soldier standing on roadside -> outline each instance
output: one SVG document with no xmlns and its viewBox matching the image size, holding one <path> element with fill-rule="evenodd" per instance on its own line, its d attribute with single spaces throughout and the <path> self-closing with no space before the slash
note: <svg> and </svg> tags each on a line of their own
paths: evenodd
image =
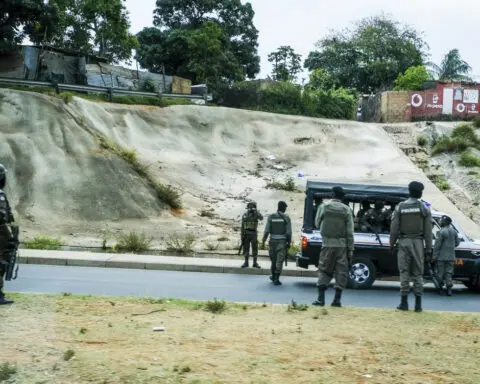
<svg viewBox="0 0 480 384">
<path fill-rule="evenodd" d="M 4 276 L 7 270 L 6 266 L 9 261 L 7 248 L 9 240 L 13 237 L 10 228 L 10 224 L 14 222 L 14 220 L 10 205 L 4 190 L 6 183 L 6 177 L 7 169 L 0 163 L 0 305 L 11 304 L 14 302 L 6 299 L 3 292 L 4 280 Z"/>
<path fill-rule="evenodd" d="M 352 260 L 354 248 L 354 224 L 352 211 L 350 207 L 342 203 L 345 193 L 341 187 L 333 187 L 334 198 L 329 202 L 325 203 L 318 209 L 315 221 L 316 227 L 320 228 L 320 232 L 322 236 L 322 247 L 319 260 L 318 271 L 318 298 L 312 305 L 325 306 L 325 292 L 333 276 L 335 276 L 335 287 L 336 291 L 332 306 L 341 307 L 341 301 L 342 291 L 346 288 L 348 280 L 348 271 Z"/>
<path fill-rule="evenodd" d="M 275 286 L 283 284 L 279 280 L 283 267 L 283 263 L 287 255 L 287 251 L 290 247 L 292 234 L 291 221 L 288 215 L 284 214 L 288 205 L 283 201 L 279 201 L 277 212 L 270 215 L 267 220 L 262 241 L 262 248 L 265 248 L 265 242 L 270 234 L 269 249 L 269 254 L 271 261 L 271 270 L 272 274 L 270 278 Z"/>
<path fill-rule="evenodd" d="M 401 302 L 397 309 L 406 311 L 408 308 L 408 296 L 410 289 L 410 281 L 414 282 L 415 306 L 415 312 L 422 312 L 423 278 L 425 260 L 430 263 L 432 252 L 432 216 L 430 211 L 420 199 L 425 186 L 419 182 L 414 181 L 409 184 L 409 198 L 396 206 L 392 219 L 390 230 L 390 246 L 392 254 L 395 252 L 395 247 L 398 240 L 398 266 L 400 274 L 401 290 Z M 424 254 L 424 244 L 426 249 L 426 257 Z"/>
<path fill-rule="evenodd" d="M 243 253 L 245 260 L 241 268 L 245 268 L 249 266 L 249 259 L 250 243 L 252 248 L 253 264 L 253 268 L 261 268 L 257 262 L 258 252 L 258 236 L 257 229 L 259 220 L 263 220 L 263 217 L 260 212 L 257 211 L 257 207 L 255 202 L 249 202 L 247 205 L 247 210 L 242 217 L 241 235 L 241 239 L 243 244 Z"/>
<path fill-rule="evenodd" d="M 443 292 L 443 285 L 446 284 L 446 292 L 448 296 L 452 295 L 451 287 L 453 286 L 452 277 L 454 271 L 455 249 L 460 243 L 457 232 L 451 225 L 452 221 L 450 217 L 443 215 L 440 223 L 441 227 L 434 245 L 432 263 L 436 263 L 437 277 L 439 278 L 440 292 Z"/>
</svg>

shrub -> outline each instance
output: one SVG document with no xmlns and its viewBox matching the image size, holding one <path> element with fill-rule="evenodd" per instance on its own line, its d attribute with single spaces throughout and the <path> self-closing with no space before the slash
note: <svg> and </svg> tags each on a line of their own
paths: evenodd
<svg viewBox="0 0 480 384">
<path fill-rule="evenodd" d="M 451 138 L 447 136 L 441 136 L 436 142 L 432 150 L 432 155 L 437 155 L 444 152 L 449 152 L 449 153 L 465 151 L 469 146 L 463 137 L 459 137 Z"/>
<path fill-rule="evenodd" d="M 464 141 L 469 146 L 475 146 L 479 144 L 480 144 L 480 140 L 477 136 L 474 129 L 473 125 L 469 124 L 459 124 L 453 131 L 451 136 L 453 139 L 460 140 Z"/>
<path fill-rule="evenodd" d="M 31 240 L 26 243 L 27 248 L 31 249 L 48 250 L 56 250 L 60 249 L 61 243 L 60 239 L 58 239 L 42 236 L 38 236 Z"/>
<path fill-rule="evenodd" d="M 178 253 L 185 254 L 189 253 L 193 251 L 193 245 L 196 239 L 194 235 L 189 233 L 184 236 L 173 235 L 169 237 L 169 238 L 165 240 L 165 244 L 168 252 L 169 251 Z"/>
<path fill-rule="evenodd" d="M 466 151 L 461 153 L 460 157 L 459 164 L 466 167 L 480 167 L 480 157 L 476 156 L 476 155 L 469 151 Z"/>
<path fill-rule="evenodd" d="M 10 363 L 4 363 L 0 365 L 0 382 L 9 380 L 11 377 L 17 373 L 17 368 L 13 365 L 8 364 Z"/>
<path fill-rule="evenodd" d="M 472 123 L 475 128 L 480 128 L 480 117 L 477 116 L 473 118 Z"/>
<path fill-rule="evenodd" d="M 130 232 L 126 234 L 120 234 L 119 238 L 119 242 L 114 246 L 114 250 L 123 253 L 139 253 L 144 252 L 149 250 L 152 240 L 151 238 L 147 238 L 145 234 L 138 234 L 135 232 Z"/>
<path fill-rule="evenodd" d="M 215 297 L 214 301 L 208 301 L 205 305 L 205 310 L 212 313 L 220 313 L 224 312 L 227 308 L 226 302 L 224 301 L 218 301 Z"/>
<path fill-rule="evenodd" d="M 289 191 L 296 191 L 295 181 L 292 177 L 288 177 L 285 183 L 280 182 L 276 181 L 267 183 L 266 188 L 282 190 Z"/>
<path fill-rule="evenodd" d="M 423 136 L 419 136 L 417 139 L 417 144 L 422 147 L 426 145 L 428 141 L 427 137 Z"/>
</svg>

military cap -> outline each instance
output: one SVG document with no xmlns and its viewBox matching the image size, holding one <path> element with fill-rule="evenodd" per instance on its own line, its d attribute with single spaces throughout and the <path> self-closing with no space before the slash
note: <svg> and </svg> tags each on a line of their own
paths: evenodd
<svg viewBox="0 0 480 384">
<path fill-rule="evenodd" d="M 286 208 L 288 207 L 287 203 L 283 201 L 279 201 L 278 203 L 278 207 L 279 209 L 282 208 Z"/>
<path fill-rule="evenodd" d="M 422 192 L 424 189 L 424 185 L 421 183 L 416 181 L 412 181 L 408 186 L 408 189 L 411 191 L 415 191 Z"/>
<path fill-rule="evenodd" d="M 446 223 L 450 224 L 452 223 L 452 219 L 448 216 L 447 215 L 443 215 L 441 219 L 443 221 Z"/>
</svg>

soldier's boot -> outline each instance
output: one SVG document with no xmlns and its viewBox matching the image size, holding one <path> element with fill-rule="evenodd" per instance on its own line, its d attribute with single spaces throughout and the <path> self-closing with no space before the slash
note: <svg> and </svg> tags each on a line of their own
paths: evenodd
<svg viewBox="0 0 480 384">
<path fill-rule="evenodd" d="M 249 267 L 249 257 L 247 256 L 246 255 L 244 263 L 242 264 L 241 268 L 244 268 Z"/>
<path fill-rule="evenodd" d="M 407 311 L 408 311 L 408 295 L 401 295 L 401 302 L 399 306 L 397 308 L 398 310 Z"/>
<path fill-rule="evenodd" d="M 275 270 L 275 266 L 272 262 L 271 269 L 271 276 L 269 277 L 272 282 L 274 280 Z"/>
<path fill-rule="evenodd" d="M 337 288 L 335 292 L 334 300 L 332 301 L 331 306 L 336 307 L 340 307 L 342 306 L 341 303 L 342 289 L 338 288 Z"/>
<path fill-rule="evenodd" d="M 0 289 L 0 305 L 2 305 L 13 304 L 14 302 L 14 301 L 6 299 L 2 291 Z"/>
<path fill-rule="evenodd" d="M 277 285 L 282 285 L 282 284 L 279 279 L 280 275 L 280 273 L 275 273 L 273 276 L 273 284 L 279 286 Z"/>
<path fill-rule="evenodd" d="M 446 292 L 447 296 L 452 296 L 452 292 L 451 287 L 447 287 L 447 288 Z"/>
<path fill-rule="evenodd" d="M 256 268 L 261 268 L 259 264 L 257 262 L 257 257 L 254 257 L 253 260 L 253 267 Z"/>
<path fill-rule="evenodd" d="M 323 285 L 318 287 L 318 296 L 317 300 L 312 303 L 312 305 L 319 306 L 324 306 L 325 304 L 325 296 L 326 286 Z"/>
<path fill-rule="evenodd" d="M 416 295 L 415 298 L 415 312 L 422 312 L 422 296 L 420 295 Z"/>
</svg>

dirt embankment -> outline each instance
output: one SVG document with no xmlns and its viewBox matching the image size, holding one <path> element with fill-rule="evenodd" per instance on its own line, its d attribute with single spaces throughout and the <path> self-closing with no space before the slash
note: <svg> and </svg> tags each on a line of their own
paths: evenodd
<svg viewBox="0 0 480 384">
<path fill-rule="evenodd" d="M 162 238 L 172 233 L 193 233 L 203 240 L 229 237 L 222 247 L 231 247 L 237 240 L 238 234 L 234 232 L 248 199 L 256 200 L 260 211 L 265 214 L 275 210 L 278 199 L 287 200 L 297 242 L 303 213 L 304 193 L 266 188 L 267 184 L 274 181 L 285 182 L 287 177 L 294 177 L 298 190 L 303 191 L 307 178 L 366 181 L 405 184 L 414 179 L 426 184 L 425 196 L 436 208 L 454 216 L 472 237 L 480 238 L 480 228 L 458 209 L 394 143 L 381 125 L 288 116 L 223 108 L 210 108 L 199 106 L 178 106 L 166 108 L 126 106 L 104 103 L 93 103 L 76 97 L 68 105 L 61 100 L 33 93 L 0 90 L 0 146 L 1 160 L 10 170 L 7 192 L 23 230 L 24 240 L 38 234 L 62 237 L 63 243 L 101 246 L 103 231 L 143 231 L 154 237 L 154 245 L 160 245 Z M 135 150 L 137 158 L 158 182 L 178 188 L 182 194 L 183 212 L 173 212 L 157 198 L 155 192 L 129 163 L 101 146 L 98 139 L 99 135 L 126 149 Z"/>
</svg>

